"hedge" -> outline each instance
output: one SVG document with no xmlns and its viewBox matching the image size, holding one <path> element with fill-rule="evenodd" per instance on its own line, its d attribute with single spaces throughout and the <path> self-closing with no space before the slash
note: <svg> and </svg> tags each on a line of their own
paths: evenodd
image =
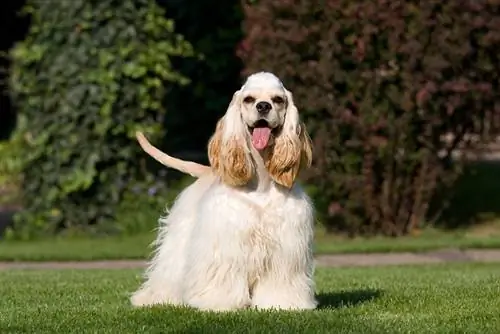
<svg viewBox="0 0 500 334">
<path fill-rule="evenodd" d="M 498 2 L 485 0 L 459 1 L 334 0 L 319 3 L 311 0 L 259 0 L 250 5 L 245 1 L 245 37 L 238 51 L 248 73 L 264 69 L 275 72 L 293 92 L 313 136 L 316 151 L 314 168 L 307 178 L 319 209 L 321 219 L 330 229 L 354 234 L 374 234 L 399 235 L 410 233 L 433 218 L 429 215 L 439 212 L 445 201 L 435 201 L 460 172 L 460 163 L 451 159 L 457 148 L 471 147 L 485 141 L 498 130 L 500 112 L 499 85 L 500 6 Z M 429 209 L 431 203 L 437 204 L 435 212 Z"/>
<path fill-rule="evenodd" d="M 23 212 L 18 216 L 15 231 L 21 237 L 56 233 L 64 229 L 84 230 L 97 228 L 116 217 L 118 203 L 135 190 L 148 188 L 156 179 L 147 170 L 147 158 L 134 142 L 134 133 L 138 128 L 146 132 L 151 139 L 158 139 L 162 133 L 162 124 L 167 111 L 162 105 L 166 92 L 173 87 L 187 83 L 188 79 L 172 68 L 171 60 L 176 57 L 192 56 L 192 48 L 181 35 L 175 33 L 173 21 L 165 17 L 165 12 L 154 0 L 90 1 L 29 0 L 24 11 L 31 16 L 31 25 L 26 39 L 13 49 L 10 87 L 13 100 L 20 115 L 26 117 L 27 123 L 23 130 L 24 144 L 19 153 L 23 158 Z"/>
</svg>

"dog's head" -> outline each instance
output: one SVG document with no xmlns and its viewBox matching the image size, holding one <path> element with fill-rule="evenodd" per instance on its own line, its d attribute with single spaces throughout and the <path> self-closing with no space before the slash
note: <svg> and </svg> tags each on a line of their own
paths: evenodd
<svg viewBox="0 0 500 334">
<path fill-rule="evenodd" d="M 255 174 L 254 159 L 263 159 L 267 171 L 275 182 L 287 188 L 291 188 L 301 168 L 310 166 L 312 158 L 312 152 L 311 141 L 304 125 L 299 119 L 299 115 L 291 94 L 274 74 L 266 72 L 259 72 L 248 77 L 241 89 L 235 92 L 226 113 L 217 124 L 216 131 L 209 143 L 209 157 L 211 165 L 225 183 L 235 186 L 246 185 Z"/>
</svg>

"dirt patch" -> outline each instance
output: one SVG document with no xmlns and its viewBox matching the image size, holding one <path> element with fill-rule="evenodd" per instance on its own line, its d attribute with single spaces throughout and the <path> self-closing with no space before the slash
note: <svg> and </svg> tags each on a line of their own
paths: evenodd
<svg viewBox="0 0 500 334">
<path fill-rule="evenodd" d="M 58 262 L 54 261 L 44 262 L 0 262 L 0 270 L 15 269 L 123 269 L 144 268 L 146 265 L 146 261 L 140 260 L 108 260 L 106 261 L 70 261 Z"/>
<path fill-rule="evenodd" d="M 500 262 L 500 250 L 468 250 L 446 249 L 419 253 L 401 253 L 357 254 L 325 255 L 316 257 L 318 266 L 334 267 L 357 266 L 370 266 L 393 265 L 418 264 L 448 263 L 453 262 Z"/>
<path fill-rule="evenodd" d="M 500 250 L 468 250 L 446 249 L 442 250 L 419 253 L 395 253 L 361 254 L 349 254 L 317 255 L 316 262 L 318 267 L 347 267 L 358 266 L 363 267 L 370 266 L 424 264 L 460 262 L 500 262 Z M 75 261 L 63 262 L 0 262 L 0 270 L 17 269 L 120 269 L 145 268 L 147 263 L 142 260 L 115 260 L 111 261 L 91 261 L 79 262 Z"/>
</svg>

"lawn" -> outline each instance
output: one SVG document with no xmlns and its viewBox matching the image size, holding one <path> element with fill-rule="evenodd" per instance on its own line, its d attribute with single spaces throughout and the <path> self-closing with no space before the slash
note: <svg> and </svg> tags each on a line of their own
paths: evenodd
<svg viewBox="0 0 500 334">
<path fill-rule="evenodd" d="M 185 308 L 158 307 L 151 309 L 133 309 L 129 306 L 127 295 L 135 289 L 139 282 L 139 272 L 135 270 L 74 270 L 44 271 L 16 270 L 0 272 L 0 333 L 226 333 L 445 333 L 497 333 L 500 326 L 500 264 L 455 264 L 444 265 L 360 268 L 322 269 L 317 272 L 318 297 L 321 303 L 319 310 L 296 313 L 292 312 L 271 312 L 243 311 L 227 314 L 205 313 Z"/>
<path fill-rule="evenodd" d="M 151 253 L 150 245 L 156 236 L 152 233 L 143 233 L 132 236 L 84 238 L 62 238 L 22 242 L 18 241 L 0 241 L 0 261 L 55 261 L 74 260 L 78 261 L 91 260 L 120 259 L 144 259 Z M 406 251 L 419 252 L 445 248 L 456 248 L 460 249 L 473 248 L 500 248 L 500 222 L 494 222 L 487 227 L 483 225 L 479 227 L 460 230 L 451 232 L 434 229 L 423 230 L 418 236 L 412 236 L 396 238 L 379 237 L 375 238 L 358 238 L 350 239 L 325 233 L 319 228 L 316 234 L 315 250 L 317 254 L 396 252 Z"/>
</svg>

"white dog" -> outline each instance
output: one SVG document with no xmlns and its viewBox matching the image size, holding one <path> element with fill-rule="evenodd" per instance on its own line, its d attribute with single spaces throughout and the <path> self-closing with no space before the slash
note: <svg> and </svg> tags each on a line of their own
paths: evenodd
<svg viewBox="0 0 500 334">
<path fill-rule="evenodd" d="M 205 310 L 232 310 L 254 307 L 261 309 L 314 309 L 316 305 L 314 294 L 312 242 L 313 238 L 313 207 L 309 198 L 295 181 L 300 168 L 310 166 L 312 157 L 310 138 L 301 122 L 291 94 L 274 74 L 262 72 L 250 76 L 240 90 L 235 93 L 226 113 L 217 124 L 216 131 L 209 143 L 210 167 L 173 158 L 151 146 L 142 134 L 138 132 L 138 140 L 146 152 L 164 164 L 200 178 L 181 193 L 167 216 L 160 219 L 161 226 L 156 243 L 156 252 L 146 273 L 146 280 L 130 300 L 134 306 L 141 306 L 158 304 L 187 305 Z"/>
</svg>

